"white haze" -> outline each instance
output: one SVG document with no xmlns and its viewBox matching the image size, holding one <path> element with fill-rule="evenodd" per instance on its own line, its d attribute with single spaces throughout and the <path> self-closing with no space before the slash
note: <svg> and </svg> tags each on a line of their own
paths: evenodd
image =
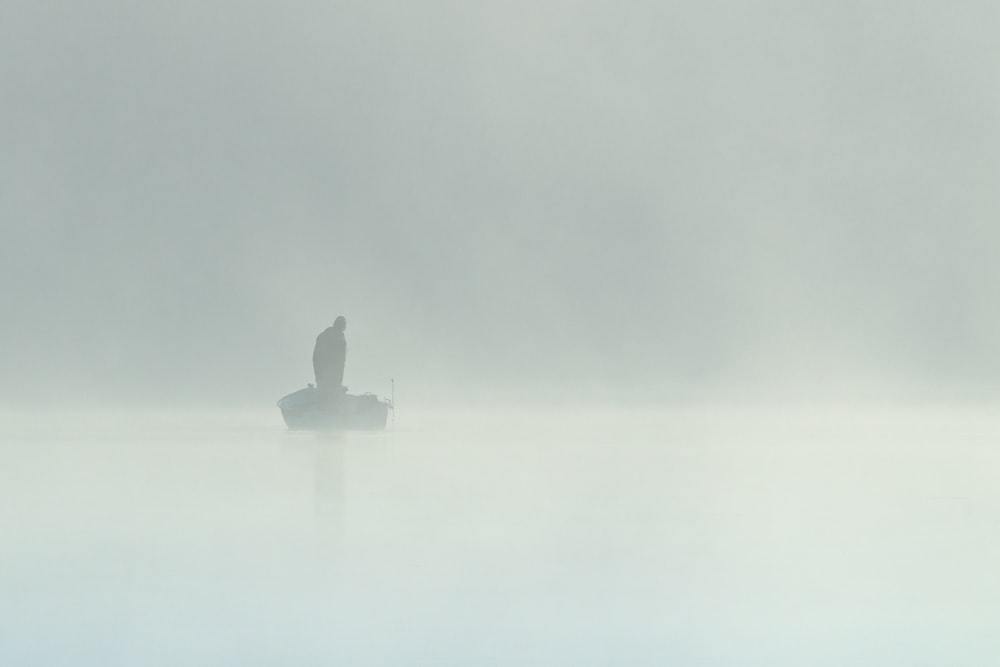
<svg viewBox="0 0 1000 667">
<path fill-rule="evenodd" d="M 309 354 L 314 336 L 341 312 L 349 318 L 348 385 L 385 394 L 391 376 L 411 404 L 476 397 L 513 402 L 574 398 L 623 401 L 726 397 L 960 399 L 995 395 L 1000 324 L 996 314 L 998 177 L 997 6 L 984 2 L 469 3 L 465 2 L 10 2 L 0 5 L 0 273 L 3 321 L 0 400 L 8 404 L 264 404 L 310 380 Z"/>
<path fill-rule="evenodd" d="M 996 627 L 1000 584 L 996 571 L 1000 421 L 992 410 L 810 412 L 700 409 L 655 410 L 411 413 L 390 432 L 334 434 L 288 433 L 265 413 L 80 413 L 44 421 L 4 415 L 0 445 L 0 663 L 7 665 L 206 665 L 539 665 L 831 666 L 986 665 L 1000 648 Z"/>
<path fill-rule="evenodd" d="M 495 2 L 3 0 L 0 16 L 0 665 L 384 665 L 979 666 L 998 654 L 998 421 L 1000 183 L 1000 4 L 969 1 Z M 383 433 L 290 433 L 273 401 L 313 380 L 310 356 L 315 336 L 341 314 L 348 318 L 346 382 L 354 392 L 396 393 L 396 423 Z"/>
</svg>

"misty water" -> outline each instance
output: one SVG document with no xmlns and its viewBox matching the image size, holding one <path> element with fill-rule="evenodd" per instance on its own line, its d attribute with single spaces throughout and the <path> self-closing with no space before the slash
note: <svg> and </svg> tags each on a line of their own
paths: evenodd
<svg viewBox="0 0 1000 667">
<path fill-rule="evenodd" d="M 17 413 L 5 415 L 0 436 L 0 665 L 920 665 L 973 665 L 1000 651 L 994 620 L 1000 610 L 1000 536 L 997 532 L 1000 416 L 988 409 L 794 410 L 689 407 L 658 410 L 529 410 L 407 413 L 385 432 L 331 433 L 287 432 L 276 412 Z"/>
<path fill-rule="evenodd" d="M 1000 2 L 800 2 L 796 0 L 485 2 L 14 0 L 0 6 L 0 666 L 412 666 L 943 667 L 1000 664 L 1000 308 L 1000 86 Z M 349 321 L 344 382 L 355 392 L 399 397 L 395 426 L 381 433 L 288 433 L 272 400 L 318 379 L 309 351 L 340 314 Z M 574 408 L 430 410 L 429 406 L 536 404 Z M 164 410 L 176 406 L 251 406 L 209 411 Z"/>
</svg>

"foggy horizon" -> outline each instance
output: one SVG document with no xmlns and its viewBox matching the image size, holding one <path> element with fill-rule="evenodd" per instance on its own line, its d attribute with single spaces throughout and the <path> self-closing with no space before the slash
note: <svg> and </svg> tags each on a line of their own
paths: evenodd
<svg viewBox="0 0 1000 667">
<path fill-rule="evenodd" d="M 919 399 L 995 398 L 1000 370 L 1000 320 L 996 308 L 998 94 L 993 81 L 998 9 L 984 4 L 817 3 L 508 3 L 500 7 L 451 2 L 144 5 L 109 2 L 6 3 L 0 13 L 2 263 L 4 330 L 0 404 L 266 404 L 312 380 L 309 356 L 316 335 L 342 313 L 349 321 L 346 383 L 354 390 L 387 393 L 391 376 L 411 404 L 481 395 L 509 401 L 570 395 L 627 404 L 637 395 L 665 401 L 714 396 Z"/>
<path fill-rule="evenodd" d="M 299 0 L 283 3 L 247 1 L 6 0 L 0 4 L 0 564 L 0 664 L 88 667 L 201 665 L 783 667 L 951 665 L 981 667 L 998 651 L 1000 480 L 1000 223 L 999 5 L 980 2 L 717 0 L 702 2 Z"/>
</svg>

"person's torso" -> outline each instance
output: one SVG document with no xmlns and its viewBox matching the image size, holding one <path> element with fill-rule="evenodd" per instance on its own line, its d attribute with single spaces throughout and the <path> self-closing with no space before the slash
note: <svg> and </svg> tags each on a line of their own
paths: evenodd
<svg viewBox="0 0 1000 667">
<path fill-rule="evenodd" d="M 317 347 L 320 354 L 326 358 L 342 358 L 346 353 L 346 339 L 344 333 L 336 330 L 331 327 L 322 332 L 318 338 L 317 343 Z"/>
</svg>

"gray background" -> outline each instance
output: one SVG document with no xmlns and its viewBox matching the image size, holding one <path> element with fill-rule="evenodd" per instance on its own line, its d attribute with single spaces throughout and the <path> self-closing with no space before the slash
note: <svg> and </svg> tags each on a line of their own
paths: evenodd
<svg viewBox="0 0 1000 667">
<path fill-rule="evenodd" d="M 0 401 L 7 403 L 264 403 L 311 381 L 310 351 L 316 334 L 342 312 L 349 319 L 347 383 L 355 390 L 386 392 L 390 375 L 410 402 L 464 398 L 683 399 L 698 397 L 968 398 L 992 395 L 998 372 L 998 137 L 998 5 L 986 2 L 502 2 L 90 2 L 5 0 L 0 6 L 0 230 Z"/>
</svg>

